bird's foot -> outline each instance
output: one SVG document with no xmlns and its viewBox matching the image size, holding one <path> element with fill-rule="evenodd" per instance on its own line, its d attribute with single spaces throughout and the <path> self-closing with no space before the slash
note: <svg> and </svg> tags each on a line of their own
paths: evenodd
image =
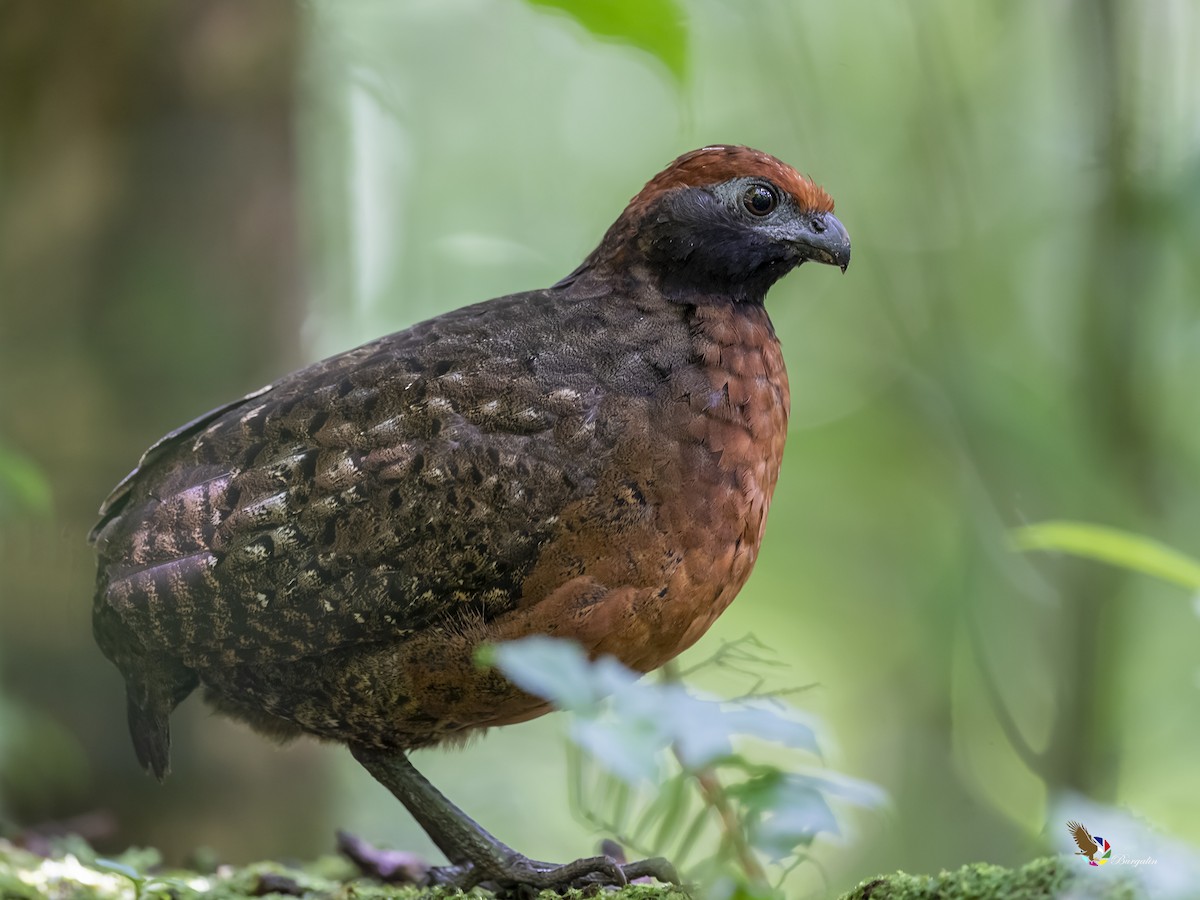
<svg viewBox="0 0 1200 900">
<path fill-rule="evenodd" d="M 541 890 L 564 891 L 571 888 L 622 886 L 640 879 L 652 878 L 664 883 L 681 883 L 672 863 L 660 857 L 626 863 L 620 848 L 607 842 L 604 847 L 606 854 L 559 865 L 530 859 L 514 852 L 503 860 L 494 859 L 433 868 L 415 854 L 380 848 L 344 831 L 339 831 L 337 837 L 339 851 L 353 862 L 364 875 L 383 882 L 452 887 L 467 891 L 478 885 L 488 886 L 500 897 L 534 896 Z"/>
<path fill-rule="evenodd" d="M 561 865 L 529 859 L 518 853 L 503 862 L 489 860 L 483 864 L 470 863 L 430 869 L 425 882 L 428 886 L 443 885 L 466 891 L 480 884 L 494 891 L 498 897 L 531 897 L 544 890 L 565 891 L 571 888 L 601 887 L 620 887 L 640 879 L 653 878 L 663 883 L 680 884 L 679 876 L 670 862 L 660 857 L 626 863 L 607 855 L 580 859 Z"/>
</svg>

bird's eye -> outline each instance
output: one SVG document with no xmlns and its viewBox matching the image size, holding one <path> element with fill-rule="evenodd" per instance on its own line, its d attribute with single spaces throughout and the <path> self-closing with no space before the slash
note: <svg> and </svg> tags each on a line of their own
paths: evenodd
<svg viewBox="0 0 1200 900">
<path fill-rule="evenodd" d="M 777 193 L 771 188 L 762 184 L 756 184 L 749 187 L 743 195 L 743 205 L 750 213 L 756 216 L 765 216 L 776 208 L 778 201 Z"/>
</svg>

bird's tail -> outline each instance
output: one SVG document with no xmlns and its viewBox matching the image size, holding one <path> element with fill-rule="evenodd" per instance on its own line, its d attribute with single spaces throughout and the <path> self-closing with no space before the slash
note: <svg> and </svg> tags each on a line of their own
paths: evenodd
<svg viewBox="0 0 1200 900">
<path fill-rule="evenodd" d="M 141 767 L 161 782 L 169 771 L 170 740 L 169 717 L 174 708 L 193 691 L 199 681 L 193 672 L 175 669 L 174 679 L 169 678 L 149 684 L 127 681 L 127 712 L 129 729 L 136 756 Z"/>
<path fill-rule="evenodd" d="M 138 761 L 144 770 L 151 773 L 161 782 L 169 770 L 169 753 L 170 743 L 169 716 L 170 710 L 156 704 L 146 708 L 134 695 L 130 689 L 127 693 L 127 713 L 130 733 Z"/>
</svg>

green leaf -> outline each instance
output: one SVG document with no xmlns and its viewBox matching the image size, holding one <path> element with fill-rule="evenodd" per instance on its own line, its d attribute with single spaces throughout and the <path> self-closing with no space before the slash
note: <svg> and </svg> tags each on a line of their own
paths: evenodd
<svg viewBox="0 0 1200 900">
<path fill-rule="evenodd" d="M 823 832 L 834 835 L 841 833 L 836 819 L 820 788 L 807 779 L 772 770 L 741 784 L 729 786 L 726 794 L 745 805 L 744 819 L 747 823 L 751 845 L 775 862 L 793 854 L 798 847 L 809 845 L 817 834 Z"/>
<path fill-rule="evenodd" d="M 816 730 L 802 719 L 797 710 L 776 703 L 755 699 L 733 702 L 694 697 L 679 684 L 662 686 L 664 696 L 660 714 L 673 736 L 681 760 L 692 769 L 702 768 L 732 754 L 732 737 L 737 736 L 751 737 L 819 755 Z"/>
<path fill-rule="evenodd" d="M 670 744 L 669 736 L 651 719 L 641 718 L 630 720 L 609 719 L 601 720 L 578 717 L 570 726 L 571 739 L 578 743 L 606 769 L 633 785 L 657 781 L 662 769 L 663 752 Z"/>
<path fill-rule="evenodd" d="M 698 770 L 732 754 L 734 735 L 751 737 L 818 754 L 816 731 L 789 707 L 756 699 L 728 702 L 693 695 L 678 682 L 639 682 L 639 676 L 610 656 L 591 662 L 576 644 L 543 636 L 534 636 L 490 647 L 481 658 L 496 665 L 518 686 L 565 709 L 581 714 L 571 725 L 571 737 L 599 760 L 605 768 L 633 784 L 657 777 L 661 769 L 663 751 L 674 745 L 684 766 Z M 601 715 L 601 699 L 609 696 L 611 713 Z"/>
<path fill-rule="evenodd" d="M 854 804 L 869 808 L 881 806 L 888 800 L 881 788 L 859 780 L 823 771 L 819 773 L 785 772 L 771 766 L 754 765 L 735 759 L 736 767 L 751 774 L 748 779 L 726 786 L 726 794 L 741 805 L 741 817 L 747 824 L 752 846 L 776 862 L 793 855 L 799 847 L 808 846 L 819 832 L 837 836 L 841 831 L 827 798 L 838 796 Z"/>
<path fill-rule="evenodd" d="M 847 802 L 865 808 L 879 808 L 889 804 L 889 795 L 883 788 L 869 782 L 829 770 L 823 770 L 819 772 L 805 771 L 791 771 L 788 776 L 792 780 L 810 785 L 828 796 L 840 797 Z"/>
<path fill-rule="evenodd" d="M 798 847 L 810 845 L 815 837 L 822 832 L 836 836 L 841 833 L 835 817 L 825 798 L 817 791 L 796 786 L 789 792 L 788 799 L 768 815 L 761 818 L 753 829 L 750 838 L 753 847 L 766 855 L 774 863 L 795 853 Z"/>
<path fill-rule="evenodd" d="M 785 773 L 775 768 L 757 766 L 757 773 L 747 780 L 726 786 L 725 791 L 728 796 L 739 801 L 749 809 L 757 811 L 767 810 L 777 801 L 786 778 Z"/>
<path fill-rule="evenodd" d="M 489 646 L 479 657 L 484 662 L 498 667 L 520 689 L 550 701 L 560 709 L 590 710 L 607 692 L 636 680 L 633 673 L 624 679 L 609 665 L 602 671 L 590 663 L 578 644 L 539 635 Z"/>
<path fill-rule="evenodd" d="M 133 882 L 136 885 L 141 885 L 144 880 L 142 876 L 133 867 L 112 859 L 98 858 L 93 865 L 98 869 L 121 875 Z"/>
<path fill-rule="evenodd" d="M 26 457 L 0 445 L 0 521 L 18 511 L 26 511 L 42 514 L 50 511 L 52 498 L 50 486 L 37 466 Z"/>
<path fill-rule="evenodd" d="M 808 846 L 819 832 L 839 833 L 826 794 L 871 807 L 884 802 L 882 792 L 862 782 L 824 772 L 812 776 L 753 762 L 734 752 L 735 743 L 744 736 L 777 743 L 819 756 L 816 731 L 796 710 L 774 698 L 751 696 L 729 701 L 691 693 L 681 682 L 643 679 L 610 656 L 592 662 L 575 644 L 540 636 L 490 647 L 485 656 L 520 686 L 574 712 L 568 732 L 575 748 L 572 752 L 571 802 L 589 822 L 622 837 L 632 847 L 652 832 L 655 852 L 676 842 L 690 852 L 711 819 L 712 806 L 705 806 L 694 816 L 693 774 L 712 765 L 739 771 L 745 778 L 727 788 L 738 818 L 737 829 L 749 836 L 753 848 L 777 862 L 796 857 L 797 848 Z M 736 871 L 739 864 L 729 834 L 725 832 L 718 848 L 700 863 L 701 868 Z M 582 777 L 583 761 L 596 764 L 608 772 L 596 782 L 602 800 L 591 804 Z M 625 834 L 632 803 L 647 782 L 658 787 L 634 819 L 633 834 Z M 661 778 L 670 747 L 683 770 L 666 779 Z"/>
<path fill-rule="evenodd" d="M 1194 591 L 1200 589 L 1200 562 L 1160 542 L 1117 529 L 1073 521 L 1052 521 L 1013 529 L 1011 536 L 1017 548 L 1026 551 L 1057 551 L 1095 560 L 1149 575 Z"/>
<path fill-rule="evenodd" d="M 596 37 L 615 40 L 635 47 L 648 53 L 664 64 L 677 82 L 683 83 L 687 69 L 687 37 L 683 13 L 673 0 L 568 0 L 527 0 L 533 6 L 557 10 L 571 17 Z"/>
</svg>

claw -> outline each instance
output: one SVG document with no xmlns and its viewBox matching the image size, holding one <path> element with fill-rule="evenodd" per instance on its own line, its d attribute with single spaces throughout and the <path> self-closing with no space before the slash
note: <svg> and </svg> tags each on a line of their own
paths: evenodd
<svg viewBox="0 0 1200 900">
<path fill-rule="evenodd" d="M 571 888 L 602 887 L 621 887 L 638 879 L 653 878 L 663 883 L 682 884 L 674 866 L 664 858 L 658 857 L 623 864 L 608 856 L 590 857 L 559 865 L 533 860 L 517 854 L 503 865 L 481 867 L 470 863 L 429 869 L 422 883 L 426 886 L 452 887 L 465 892 L 481 885 L 494 891 L 499 896 L 521 896 L 522 889 L 564 891 Z"/>
</svg>

